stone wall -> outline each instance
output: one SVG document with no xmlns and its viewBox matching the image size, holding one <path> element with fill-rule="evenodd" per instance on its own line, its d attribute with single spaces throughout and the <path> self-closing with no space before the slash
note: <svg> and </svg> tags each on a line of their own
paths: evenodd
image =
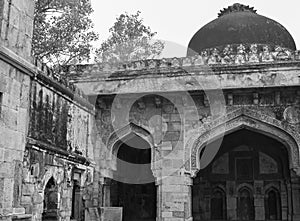
<svg viewBox="0 0 300 221">
<path fill-rule="evenodd" d="M 29 111 L 30 76 L 26 75 L 14 67 L 1 60 L 0 63 L 1 70 L 0 77 L 0 92 L 2 95 L 0 129 L 1 138 L 0 141 L 0 158 L 1 169 L 0 178 L 0 195 L 1 193 L 0 202 L 0 219 L 5 219 L 12 214 L 24 213 L 24 208 L 21 207 L 20 202 L 21 187 L 22 179 L 21 180 L 22 172 L 22 164 L 26 140 L 29 118 Z"/>
<path fill-rule="evenodd" d="M 14 52 L 18 55 L 27 60 L 31 60 L 31 45 L 33 29 L 34 2 L 34 0 L 3 0 L 0 4 L 0 16 L 1 22 L 0 26 L 1 38 L 1 46 L 4 46 Z"/>
<path fill-rule="evenodd" d="M 70 220 L 75 184 L 78 191 L 83 217 L 85 213 L 84 209 L 98 204 L 98 184 L 94 180 L 94 173 L 98 177 L 94 151 L 98 151 L 94 147 L 95 142 L 93 134 L 94 128 L 94 108 L 87 100 L 81 91 L 67 81 L 64 77 L 54 73 L 45 65 L 31 57 L 31 44 L 33 25 L 34 0 L 5 0 L 0 2 L 0 37 L 1 41 L 0 48 L 0 130 L 1 134 L 0 145 L 0 220 L 25 219 L 40 220 L 44 211 L 44 192 L 49 180 L 53 180 L 57 190 L 57 207 L 56 214 L 59 220 Z"/>
<path fill-rule="evenodd" d="M 1 132 L 0 147 L 1 158 L 0 189 L 0 220 L 7 220 L 30 217 L 34 220 L 40 220 L 43 212 L 44 189 L 48 181 L 53 177 L 58 188 L 58 213 L 59 220 L 70 220 L 72 206 L 73 188 L 75 180 L 81 189 L 80 195 L 86 201 L 82 208 L 97 205 L 98 189 L 97 183 L 93 183 L 96 164 L 94 157 L 94 138 L 93 134 L 94 114 L 93 106 L 87 101 L 75 87 L 64 84 L 48 75 L 48 69 L 43 70 L 27 63 L 17 63 L 23 59 L 10 52 L 6 54 L 7 50 L 1 50 L 9 60 L 1 60 L 0 84 L 1 110 L 0 128 Z"/>
<path fill-rule="evenodd" d="M 58 206 L 57 215 L 59 220 L 66 220 L 70 219 L 72 208 L 72 194 L 75 183 L 74 175 L 76 170 L 76 181 L 82 190 L 82 194 L 85 199 L 87 207 L 91 205 L 92 198 L 94 168 L 95 164 L 92 132 L 93 124 L 93 107 L 85 100 L 77 94 L 67 93 L 67 89 L 60 85 L 55 86 L 50 79 L 44 76 L 31 81 L 30 106 L 30 118 L 26 149 L 25 151 L 26 155 L 23 161 L 23 179 L 21 204 L 26 208 L 26 213 L 34 215 L 32 220 L 41 220 L 44 212 L 45 192 L 45 188 L 49 180 L 53 178 L 57 186 Z"/>
</svg>

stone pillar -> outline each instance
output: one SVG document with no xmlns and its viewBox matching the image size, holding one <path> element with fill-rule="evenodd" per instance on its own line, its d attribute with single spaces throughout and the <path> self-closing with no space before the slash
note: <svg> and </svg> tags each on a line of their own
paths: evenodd
<svg viewBox="0 0 300 221">
<path fill-rule="evenodd" d="M 284 221 L 288 220 L 288 200 L 287 187 L 285 182 L 283 181 L 282 180 L 280 189 L 281 191 L 281 202 L 282 216 L 282 220 Z"/>
<path fill-rule="evenodd" d="M 156 217 L 156 221 L 162 221 L 162 204 L 163 206 L 162 199 L 162 181 L 157 179 L 156 180 L 155 184 L 156 186 L 157 194 L 156 201 L 157 199 L 156 206 L 156 210 L 157 212 Z"/>
<path fill-rule="evenodd" d="M 103 207 L 110 207 L 111 205 L 110 199 L 111 183 L 111 179 L 109 178 L 101 178 L 100 181 L 100 190 L 101 188 L 100 192 L 101 198 L 100 203 L 101 201 L 100 205 Z"/>
<path fill-rule="evenodd" d="M 299 177 L 292 177 L 291 180 L 292 199 L 292 204 L 293 211 L 292 220 L 300 220 L 300 181 Z"/>
<path fill-rule="evenodd" d="M 288 203 L 288 220 L 290 221 L 292 220 L 293 210 L 292 195 L 292 189 L 291 184 L 289 181 L 287 184 Z"/>
<path fill-rule="evenodd" d="M 254 181 L 254 204 L 255 216 L 255 220 L 265 220 L 265 215 L 264 200 L 263 185 L 263 181 Z"/>
<path fill-rule="evenodd" d="M 235 181 L 227 181 L 226 183 L 227 195 L 226 200 L 227 198 L 226 206 L 227 204 L 227 216 L 228 220 L 236 220 L 237 218 L 237 203 L 236 188 Z"/>
<path fill-rule="evenodd" d="M 192 193 L 191 189 L 192 181 L 191 177 L 188 175 L 172 175 L 162 179 L 161 189 L 162 205 L 158 215 L 158 221 L 192 221 Z"/>
</svg>

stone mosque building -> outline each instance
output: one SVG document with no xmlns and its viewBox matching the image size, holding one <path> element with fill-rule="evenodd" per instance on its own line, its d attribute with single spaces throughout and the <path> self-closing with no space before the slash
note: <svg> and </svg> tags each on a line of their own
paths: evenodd
<svg viewBox="0 0 300 221">
<path fill-rule="evenodd" d="M 70 66 L 65 70 L 68 80 L 54 73 L 30 55 L 33 24 L 34 0 L 1 0 L 0 5 L 0 164 L 0 221 L 23 220 L 92 221 L 97 220 L 112 221 L 121 220 L 125 221 L 268 220 L 300 221 L 300 162 L 299 158 L 300 136 L 300 54 L 297 50 L 293 38 L 285 28 L 277 22 L 258 14 L 255 9 L 238 3 L 222 10 L 216 19 L 199 29 L 190 41 L 186 57 L 177 58 L 142 60 L 114 67 L 104 64 Z"/>
</svg>

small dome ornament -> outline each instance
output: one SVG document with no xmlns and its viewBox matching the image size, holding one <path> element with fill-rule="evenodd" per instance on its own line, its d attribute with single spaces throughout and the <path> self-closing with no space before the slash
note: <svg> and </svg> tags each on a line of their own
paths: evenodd
<svg viewBox="0 0 300 221">
<path fill-rule="evenodd" d="M 237 3 L 233 4 L 234 5 L 227 7 L 229 8 L 225 8 L 218 13 L 218 17 L 225 16 L 223 15 L 229 14 L 233 12 L 245 12 L 243 11 L 249 12 L 256 13 L 257 10 L 254 9 L 254 7 L 247 6 L 242 4 Z"/>
</svg>

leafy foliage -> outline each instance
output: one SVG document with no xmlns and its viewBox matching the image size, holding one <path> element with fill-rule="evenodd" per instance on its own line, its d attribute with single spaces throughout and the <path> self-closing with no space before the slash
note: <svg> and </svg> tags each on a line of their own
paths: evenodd
<svg viewBox="0 0 300 221">
<path fill-rule="evenodd" d="M 117 63 L 122 63 L 149 58 L 154 58 L 155 56 L 159 56 L 164 47 L 164 42 L 157 40 L 153 40 L 153 37 L 158 33 L 150 31 L 152 30 L 148 27 L 143 24 L 143 20 L 140 16 L 140 10 L 135 14 L 129 15 L 128 13 L 122 14 L 117 18 L 115 23 L 109 30 L 110 36 L 107 40 L 102 43 L 100 48 L 96 52 L 97 54 L 96 61 L 104 62 Z"/>
<path fill-rule="evenodd" d="M 90 42 L 98 40 L 98 35 L 92 30 L 93 24 L 89 16 L 93 11 L 90 4 L 90 0 L 35 0 L 36 5 L 35 10 L 33 42 L 33 54 L 40 58 L 51 66 L 59 66 L 69 64 L 75 61 L 89 60 L 91 51 L 93 48 Z"/>
</svg>

